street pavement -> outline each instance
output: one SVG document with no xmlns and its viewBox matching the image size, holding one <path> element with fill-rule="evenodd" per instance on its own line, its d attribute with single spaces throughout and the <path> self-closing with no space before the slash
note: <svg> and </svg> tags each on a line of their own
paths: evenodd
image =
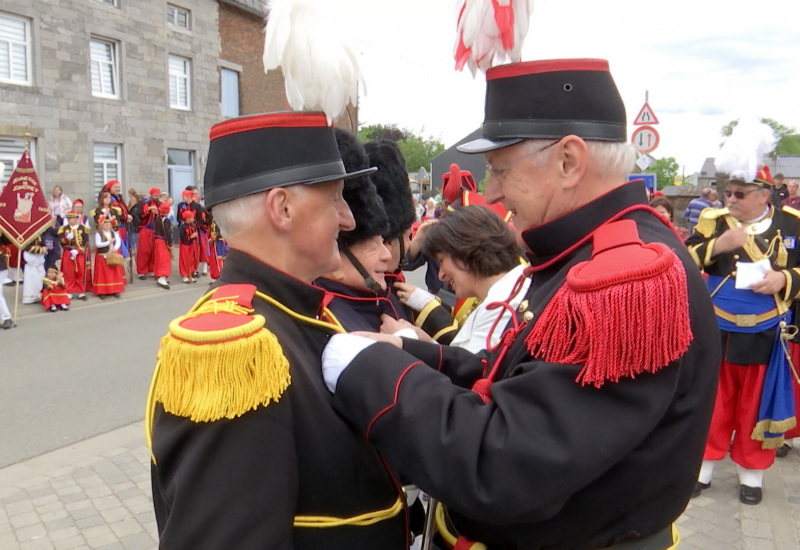
<svg viewBox="0 0 800 550">
<path fill-rule="evenodd" d="M 0 550 L 91 549 L 147 550 L 157 548 L 157 533 L 152 507 L 149 473 L 149 454 L 144 442 L 144 424 L 140 421 L 1 468 L 0 469 Z M 800 450 L 792 450 L 787 457 L 780 459 L 765 473 L 763 502 L 758 507 L 740 504 L 735 466 L 727 458 L 716 468 L 712 486 L 691 502 L 677 522 L 682 539 L 680 549 L 698 549 L 787 550 L 800 548 Z M 159 296 L 164 292 L 153 285 L 138 282 L 129 289 L 144 296 Z M 40 314 L 29 309 L 20 317 L 20 322 Z M 78 302 L 75 307 L 92 307 Z"/>
</svg>

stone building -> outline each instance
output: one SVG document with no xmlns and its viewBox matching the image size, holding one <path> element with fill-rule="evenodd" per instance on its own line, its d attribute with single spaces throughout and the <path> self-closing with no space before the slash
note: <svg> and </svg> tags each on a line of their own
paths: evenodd
<svg viewBox="0 0 800 550">
<path fill-rule="evenodd" d="M 41 182 L 46 192 L 58 184 L 71 199 L 82 197 L 91 208 L 101 187 L 109 179 L 119 179 L 125 191 L 133 187 L 141 192 L 156 186 L 178 198 L 186 184 L 202 185 L 210 126 L 226 117 L 287 108 L 280 71 L 264 74 L 262 62 L 265 7 L 260 0 L 0 0 L 0 160 L 7 166 L 1 183 L 5 184 L 27 141 Z"/>
</svg>

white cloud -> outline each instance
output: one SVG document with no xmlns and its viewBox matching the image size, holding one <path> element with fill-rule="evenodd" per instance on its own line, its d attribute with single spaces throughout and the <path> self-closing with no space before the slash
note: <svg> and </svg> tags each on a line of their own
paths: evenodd
<svg viewBox="0 0 800 550">
<path fill-rule="evenodd" d="M 613 0 L 535 0 L 530 29 L 523 51 L 523 60 L 580 57 L 607 58 L 628 111 L 629 125 L 641 108 L 648 91 L 649 103 L 659 120 L 660 145 L 654 157 L 674 156 L 689 174 L 699 170 L 705 157 L 714 156 L 721 141 L 720 130 L 728 121 L 744 116 L 768 117 L 800 130 L 800 30 L 800 2 L 796 0 L 764 0 L 757 2 L 738 0 Z M 340 16 L 349 18 L 348 26 L 366 80 L 367 94 L 360 99 L 360 122 L 394 124 L 441 139 L 449 146 L 482 123 L 485 85 L 483 74 L 455 73 L 452 55 L 455 32 L 455 0 L 332 0 Z"/>
</svg>

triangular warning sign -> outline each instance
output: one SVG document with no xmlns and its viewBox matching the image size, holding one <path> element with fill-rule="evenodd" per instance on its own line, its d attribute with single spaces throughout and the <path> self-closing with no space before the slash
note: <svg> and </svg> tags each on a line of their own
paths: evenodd
<svg viewBox="0 0 800 550">
<path fill-rule="evenodd" d="M 645 103 L 632 125 L 651 125 L 658 124 L 659 122 L 649 104 Z"/>
</svg>

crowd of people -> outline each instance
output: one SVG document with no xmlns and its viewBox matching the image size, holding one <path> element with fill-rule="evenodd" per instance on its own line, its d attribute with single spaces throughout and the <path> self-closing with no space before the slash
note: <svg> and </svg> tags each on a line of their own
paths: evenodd
<svg viewBox="0 0 800 550">
<path fill-rule="evenodd" d="M 109 180 L 99 193 L 94 207 L 85 215 L 83 199 L 70 200 L 59 186 L 55 186 L 50 197 L 52 224 L 22 251 L 22 261 L 18 261 L 18 248 L 0 236 L 0 282 L 4 285 L 22 284 L 21 304 L 41 304 L 49 312 L 68 311 L 72 300 L 86 300 L 88 295 L 94 295 L 102 300 L 110 297 L 120 299 L 135 271 L 140 279 L 154 278 L 159 287 L 169 289 L 174 255 L 178 255 L 178 273 L 185 284 L 195 283 L 201 277 L 218 278 L 226 251 L 226 245 L 208 212 L 204 207 L 197 187 L 191 186 L 182 191 L 182 199 L 176 209 L 170 196 L 153 187 L 147 196 L 140 196 L 135 189 L 129 189 L 126 202 L 119 180 Z M 4 298 L 0 294 L 0 321 L 5 329 L 13 327 L 10 310 Z"/>
<path fill-rule="evenodd" d="M 402 156 L 393 142 L 359 143 L 354 135 L 330 128 L 323 113 L 270 113 L 225 121 L 211 128 L 204 195 L 231 248 L 215 290 L 169 326 L 153 377 L 146 416 L 156 516 L 161 544 L 169 548 L 216 547 L 372 548 L 403 549 L 421 532 L 433 548 L 669 548 L 678 542 L 674 523 L 695 489 L 714 403 L 720 357 L 718 325 L 701 271 L 666 216 L 651 208 L 642 182 L 625 182 L 634 157 L 626 138 L 625 110 L 603 60 L 553 60 L 515 64 L 489 69 L 483 138 L 459 146 L 487 158 L 488 182 L 485 196 L 477 193 L 473 179 L 452 171 L 444 205 L 421 209 L 412 196 Z M 415 289 L 403 279 L 414 260 L 457 298 L 449 307 L 438 289 Z M 423 519 L 417 496 L 420 490 L 431 497 Z"/>
</svg>

